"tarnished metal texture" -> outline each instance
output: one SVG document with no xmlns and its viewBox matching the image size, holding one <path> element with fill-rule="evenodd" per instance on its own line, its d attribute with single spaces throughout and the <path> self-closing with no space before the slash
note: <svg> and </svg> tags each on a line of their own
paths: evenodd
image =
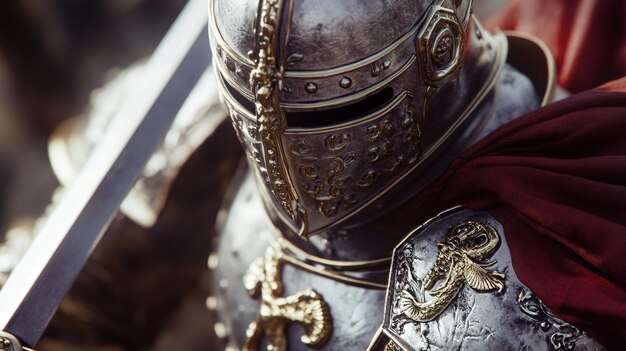
<svg viewBox="0 0 626 351">
<path fill-rule="evenodd" d="M 275 330 L 274 334 L 261 334 L 274 340 L 284 332 L 289 350 L 307 350 L 311 347 L 306 345 L 300 340 L 307 325 L 290 319 L 291 314 L 274 314 L 271 318 L 261 321 L 257 319 L 261 308 L 261 300 L 267 306 L 273 305 L 261 296 L 251 297 L 244 282 L 244 276 L 249 278 L 254 269 L 249 269 L 259 258 L 276 256 L 266 256 L 267 249 L 276 243 L 274 229 L 266 215 L 253 177 L 248 173 L 242 185 L 238 189 L 231 206 L 227 206 L 229 213 L 223 219 L 223 227 L 216 246 L 217 250 L 211 257 L 209 264 L 213 271 L 214 295 L 211 300 L 220 321 L 219 328 L 227 339 L 241 349 L 246 339 L 246 332 L 254 321 L 260 322 L 266 330 Z M 296 299 L 309 289 L 313 289 L 327 305 L 332 318 L 326 321 L 324 325 L 331 327 L 328 342 L 314 345 L 322 350 L 364 350 L 382 321 L 385 290 L 359 287 L 311 273 L 287 262 L 282 264 L 279 273 L 278 285 L 266 285 L 280 290 L 283 294 L 273 296 Z M 265 350 L 265 344 L 262 340 L 251 349 Z M 263 277 L 258 270 L 254 277 Z M 299 311 L 306 317 L 307 312 Z M 277 310 L 265 309 L 269 312 Z M 248 346 L 252 345 L 248 339 Z"/>
<path fill-rule="evenodd" d="M 403 128 L 412 129 L 410 140 L 426 149 L 439 147 L 442 143 L 434 136 L 426 144 L 420 137 L 423 123 L 431 119 L 428 106 L 442 86 L 452 81 L 460 89 L 448 93 L 461 93 L 450 110 L 433 116 L 439 122 L 431 125 L 454 127 L 458 117 L 461 121 L 485 98 L 502 67 L 506 49 L 502 36 L 496 39 L 487 34 L 466 44 L 466 32 L 473 28 L 469 1 L 374 2 L 308 3 L 297 1 L 258 1 L 254 7 L 248 1 L 235 12 L 235 5 L 229 1 L 214 0 L 209 3 L 210 31 L 216 71 L 236 126 L 247 125 L 255 142 L 243 144 L 249 149 L 251 165 L 258 169 L 259 180 L 264 183 L 268 202 L 279 222 L 285 223 L 290 230 L 304 236 L 313 235 L 361 210 L 409 171 L 419 157 L 399 160 L 397 154 L 392 157 L 397 166 L 374 165 L 365 171 L 365 179 L 355 179 L 363 167 L 334 166 L 332 172 L 303 182 L 295 180 L 302 172 L 281 135 L 295 136 L 316 133 L 322 138 L 338 140 L 344 134 L 353 137 L 343 128 L 359 124 L 384 111 L 391 112 L 395 101 L 407 92 L 412 96 L 412 105 L 399 112 L 408 121 Z M 387 143 L 399 145 L 405 142 L 405 133 L 396 133 L 380 145 L 369 145 L 384 150 L 359 150 L 360 155 L 377 152 L 383 156 L 369 158 L 373 164 L 389 155 Z M 370 192 L 346 194 L 341 187 L 369 183 Z M 332 151 L 322 150 L 319 154 L 306 155 L 319 158 L 332 158 Z M 316 208 L 303 200 L 311 197 L 320 204 Z M 326 181 L 329 193 L 317 188 Z M 437 137 L 446 133 L 436 129 Z M 323 115 L 338 115 L 324 120 Z M 249 123 L 240 123 L 241 118 L 247 118 Z M 426 136 L 434 133 L 424 129 Z"/>
<path fill-rule="evenodd" d="M 271 156 L 284 165 L 281 181 L 273 181 L 266 175 L 274 163 L 264 150 L 271 146 L 259 134 L 260 125 L 254 112 L 247 104 L 254 100 L 243 63 L 233 58 L 220 38 L 219 16 L 228 16 L 215 10 L 222 6 L 220 0 L 213 0 L 211 35 L 218 80 L 237 133 L 259 180 L 272 221 L 289 237 L 294 233 L 309 236 L 308 243 L 296 242 L 327 258 L 348 259 L 368 259 L 384 257 L 399 239 L 380 239 L 391 234 L 374 233 L 379 227 L 372 220 L 390 211 L 434 180 L 457 154 L 497 127 L 537 107 L 540 98 L 528 79 L 510 67 L 505 67 L 507 40 L 501 32 L 493 36 L 469 15 L 470 2 L 441 3 L 444 7 L 431 7 L 418 24 L 382 51 L 385 55 L 373 54 L 374 65 L 349 65 L 331 70 L 294 71 L 287 59 L 284 73 L 276 83 L 283 86 L 280 105 L 286 112 L 276 133 L 283 135 L 278 149 L 280 156 Z M 340 121 L 325 120 L 318 125 L 294 125 L 293 113 L 307 111 L 305 119 L 324 118 L 328 108 L 345 105 L 360 106 L 364 97 L 388 89 L 391 93 L 385 105 L 359 116 L 350 116 L 350 112 L 344 111 Z M 290 78 L 309 78 L 321 72 L 335 80 L 333 89 L 347 89 L 343 96 L 338 93 L 320 96 L 322 85 L 320 81 L 297 84 L 322 99 L 299 98 L 290 91 Z M 369 80 L 361 80 L 343 73 L 356 71 L 367 66 Z M 282 26 L 296 26 L 296 16 L 284 15 Z M 397 104 L 403 95 L 408 93 L 414 104 Z M 383 243 L 373 248 L 363 248 L 371 239 Z M 277 194 L 290 194 L 290 201 L 279 200 Z M 285 215 L 282 207 L 301 216 Z M 299 103 L 290 103 L 285 94 L 292 96 Z M 466 54 L 457 63 L 456 55 L 462 51 Z M 283 12 L 287 12 L 291 3 L 285 0 Z M 445 6 L 457 9 L 456 17 Z M 396 55 L 393 60 L 387 60 L 388 55 Z M 464 30 L 463 40 L 457 36 Z M 279 192 L 274 184 L 281 184 Z"/>
<path fill-rule="evenodd" d="M 281 101 L 294 103 L 330 100 L 335 97 L 346 95 L 371 87 L 397 73 L 416 51 L 415 39 L 427 10 L 431 4 L 454 9 L 464 31 L 470 20 L 470 1 L 462 1 L 457 6 L 456 1 L 415 1 L 398 0 L 391 2 L 378 0 L 365 2 L 353 1 L 334 2 L 327 0 L 320 2 L 294 1 L 283 11 L 280 56 L 284 63 L 284 88 L 281 94 Z M 253 32 L 257 21 L 258 1 L 239 2 L 228 0 L 215 0 L 210 3 L 210 10 L 214 25 L 211 31 L 216 56 L 219 60 L 220 70 L 231 84 L 249 99 L 253 99 L 249 78 L 255 64 L 251 54 L 257 49 Z"/>
<path fill-rule="evenodd" d="M 486 111 L 477 111 L 481 102 L 492 103 L 488 97 L 500 74 L 505 61 L 506 41 L 501 35 L 493 39 L 489 34 L 484 34 L 480 40 L 476 35 L 470 35 L 470 50 L 475 53 L 466 57 L 457 79 L 435 90 L 432 96 L 416 81 L 418 65 L 411 66 L 386 86 L 392 88 L 397 99 L 408 90 L 414 97 L 412 106 L 404 104 L 401 110 L 388 109 L 395 104 L 393 100 L 376 112 L 381 116 L 377 123 L 368 121 L 370 115 L 342 124 L 317 128 L 286 128 L 285 135 L 292 141 L 296 136 L 301 140 L 310 139 L 312 135 L 322 135 L 324 139 L 345 140 L 350 137 L 353 143 L 350 147 L 357 150 L 353 156 L 361 162 L 345 167 L 338 166 L 330 172 L 320 174 L 318 179 L 306 179 L 306 184 L 297 181 L 304 173 L 302 159 L 293 152 L 293 144 L 286 144 L 287 158 L 295 188 L 302 200 L 312 196 L 318 203 L 320 198 L 335 201 L 348 198 L 334 211 L 328 212 L 318 206 L 305 208 L 316 208 L 307 212 L 309 232 L 314 235 L 336 226 L 356 215 L 370 219 L 389 209 L 389 204 L 399 204 L 398 198 L 383 204 L 377 199 L 399 183 L 414 184 L 431 173 L 423 164 L 436 161 L 433 153 L 446 152 L 451 143 L 465 143 L 463 136 L 452 135 L 458 129 L 468 132 L 467 128 L 458 128 L 468 120 L 475 123 L 487 117 Z M 336 146 L 332 145 L 307 155 L 311 158 L 337 160 Z M 315 193 L 321 182 L 334 191 L 330 194 Z M 412 143 L 417 143 L 412 157 L 393 148 L 402 146 L 404 150 L 411 149 Z M 374 133 L 359 133 L 353 129 L 361 124 L 366 124 L 368 129 Z M 387 133 L 376 133 L 385 124 L 393 126 Z M 411 137 L 402 131 L 411 129 L 415 132 Z M 382 211 L 371 204 L 386 206 Z"/>
<path fill-rule="evenodd" d="M 475 350 L 479 349 L 582 350 L 602 350 L 603 348 L 578 329 L 554 317 L 535 295 L 520 282 L 515 273 L 506 239 L 506 229 L 489 214 L 457 207 L 442 214 L 408 236 L 394 251 L 388 291 L 385 306 L 384 333 L 404 350 Z"/>
<path fill-rule="evenodd" d="M 536 295 L 521 283 L 515 274 L 504 230 L 500 224 L 488 214 L 459 208 L 451 210 L 429 221 L 410 235 L 395 250 L 389 288 L 384 303 L 381 289 L 352 286 L 340 280 L 307 271 L 290 260 L 280 262 L 282 254 L 269 221 L 260 209 L 262 205 L 252 177 L 248 174 L 239 188 L 226 216 L 223 220 L 222 234 L 209 262 L 213 272 L 214 295 L 209 299 L 217 314 L 222 335 L 230 345 L 249 350 L 266 350 L 268 340 L 279 350 L 307 350 L 311 346 L 325 350 L 361 350 L 371 343 L 374 350 L 417 350 L 427 347 L 433 350 L 466 349 L 518 349 L 520 345 L 535 350 L 604 350 L 579 329 L 555 317 Z M 313 329 L 306 316 L 315 316 L 315 303 L 326 306 L 325 314 L 313 320 L 324 321 L 319 327 L 332 328 L 321 344 L 304 344 Z M 263 297 L 249 293 L 263 282 Z M 449 259 L 449 255 L 468 258 L 464 260 Z M 382 323 L 384 332 L 377 335 L 377 329 Z"/>
<path fill-rule="evenodd" d="M 149 63 L 149 74 L 113 124 L 103 141 L 42 227 L 41 231 L 0 292 L 0 327 L 6 332 L 13 334 L 27 345 L 34 345 L 40 337 L 53 314 L 99 240 L 101 234 L 111 220 L 152 153 L 167 131 L 181 106 L 201 75 L 208 67 L 209 54 L 205 34 L 207 22 L 201 11 L 197 13 L 203 2 L 198 0 L 190 3 L 159 47 Z"/>
<path fill-rule="evenodd" d="M 332 227 L 309 239 L 306 245 L 321 257 L 350 260 L 385 257 L 401 239 L 402 231 L 393 230 L 386 225 L 377 224 L 376 219 L 380 214 L 386 213 L 401 205 L 404 199 L 415 194 L 425 187 L 443 172 L 458 153 L 480 140 L 489 133 L 518 117 L 539 107 L 540 98 L 536 93 L 530 80 L 521 74 L 513 67 L 506 65 L 487 103 L 477 109 L 475 115 L 470 117 L 459 129 L 458 133 L 451 136 L 448 146 L 432 156 L 429 162 L 425 162 L 416 169 L 404 186 L 394 189 L 372 206 L 353 219 Z M 407 223 L 408 227 L 416 223 Z M 375 241 L 377 245 L 370 244 Z"/>
</svg>

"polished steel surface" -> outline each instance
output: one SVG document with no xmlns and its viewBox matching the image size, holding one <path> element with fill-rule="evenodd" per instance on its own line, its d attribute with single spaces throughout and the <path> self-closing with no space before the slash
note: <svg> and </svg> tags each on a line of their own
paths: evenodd
<svg viewBox="0 0 626 351">
<path fill-rule="evenodd" d="M 340 213 L 362 205 L 364 201 L 376 195 L 380 188 L 393 181 L 398 174 L 415 163 L 420 155 L 420 138 L 421 134 L 412 94 L 406 91 L 400 94 L 383 109 L 355 123 L 341 127 L 335 127 L 328 130 L 289 130 L 284 133 L 283 142 L 286 146 L 292 180 L 301 197 L 301 202 L 305 208 L 317 209 L 308 214 L 309 226 L 314 227 L 318 226 L 317 221 L 330 221 Z"/>
<path fill-rule="evenodd" d="M 388 167 L 371 158 L 372 168 L 365 171 L 367 179 L 359 179 L 362 167 L 336 166 L 334 171 L 305 181 L 298 181 L 299 155 L 290 154 L 287 137 L 326 132 L 325 139 L 349 134 L 349 129 L 380 111 L 391 112 L 395 100 L 405 93 L 411 94 L 412 106 L 405 109 L 413 135 L 411 143 L 419 144 L 412 149 L 435 149 L 442 144 L 438 137 L 449 133 L 478 106 L 492 87 L 503 65 L 507 45 L 500 34 L 497 38 L 485 33 L 477 39 L 473 33 L 475 22 L 470 16 L 471 1 L 425 1 L 410 4 L 402 2 L 344 2 L 340 4 L 308 3 L 297 1 L 258 1 L 254 7 L 249 0 L 238 7 L 229 0 L 213 0 L 209 3 L 210 33 L 216 73 L 236 128 L 246 127 L 253 141 L 243 142 L 261 183 L 265 184 L 265 198 L 277 221 L 301 236 L 314 235 L 358 212 L 375 200 L 374 194 L 383 194 L 391 183 L 397 182 L 414 167 L 401 155 L 390 156 L 398 166 Z M 458 94 L 458 100 L 444 113 L 429 110 L 429 106 L 438 105 L 442 94 Z M 341 183 L 352 187 L 369 182 L 370 192 L 343 194 Z M 322 152 L 306 155 L 318 158 L 331 158 L 333 151 L 317 150 Z M 334 118 L 325 120 L 321 117 L 336 108 L 345 108 Z M 380 175 L 386 168 L 398 173 L 385 182 Z M 396 145 L 403 143 L 404 133 L 398 133 L 388 141 Z M 318 203 L 316 207 L 304 200 L 311 197 Z M 321 183 L 327 183 L 328 189 L 317 191 Z M 362 104 L 362 112 L 349 111 Z M 419 136 L 423 129 L 426 138 L 422 141 Z M 240 129 L 237 134 L 244 136 L 247 132 Z M 383 152 L 383 159 L 394 152 Z M 419 159 L 411 155 L 412 164 Z"/>
<path fill-rule="evenodd" d="M 488 214 L 463 208 L 457 208 L 445 212 L 410 234 L 394 251 L 389 284 L 385 305 L 384 334 L 404 350 L 474 350 L 478 349 L 585 350 L 602 350 L 603 348 L 576 328 L 554 317 L 529 289 L 520 282 L 515 273 L 506 239 L 506 228 Z"/>
<path fill-rule="evenodd" d="M 276 244 L 276 233 L 264 210 L 254 178 L 248 173 L 242 184 L 238 189 L 224 222 L 210 265 L 213 270 L 213 288 L 214 294 L 212 302 L 220 321 L 220 328 L 224 327 L 225 335 L 238 349 L 242 348 L 250 322 L 256 321 L 262 304 L 258 299 L 250 297 L 244 283 L 244 276 L 249 272 L 248 268 L 258 259 L 264 257 L 268 247 Z M 362 350 L 366 348 L 373 335 L 382 322 L 383 305 L 385 290 L 378 288 L 365 288 L 322 276 L 315 272 L 304 270 L 286 261 L 282 267 L 280 281 L 283 288 L 283 296 L 291 296 L 313 288 L 326 302 L 332 315 L 332 333 L 328 342 L 320 346 L 319 350 Z M 285 330 L 289 350 L 306 350 L 311 349 L 300 341 L 304 329 L 296 323 L 286 323 L 290 326 Z M 265 350 L 262 343 L 259 348 Z"/>
<path fill-rule="evenodd" d="M 385 332 L 379 336 L 382 341 L 372 343 L 372 347 L 394 340 L 399 350 L 417 350 L 428 346 L 431 350 L 518 349 L 519 344 L 534 350 L 566 350 L 573 346 L 575 350 L 604 350 L 578 328 L 557 319 L 530 290 L 521 283 L 515 274 L 506 239 L 506 230 L 488 214 L 460 208 L 456 208 L 426 222 L 407 237 L 395 251 L 393 264 L 379 267 L 394 272 L 388 285 L 387 302 L 383 301 L 384 290 L 373 287 L 356 286 L 335 277 L 326 276 L 317 271 L 302 269 L 299 263 L 287 260 L 281 264 L 275 281 L 269 285 L 279 289 L 285 298 L 302 296 L 302 292 L 312 288 L 328 307 L 332 316 L 327 321 L 332 324 L 332 334 L 326 343 L 318 346 L 321 350 L 364 350 L 376 336 L 378 327 L 383 324 Z M 219 318 L 219 324 L 231 346 L 241 349 L 245 344 L 250 349 L 265 349 L 264 338 L 249 339 L 246 332 L 263 311 L 279 313 L 279 307 L 266 309 L 258 299 L 250 296 L 247 283 L 251 273 L 257 278 L 260 271 L 253 268 L 261 260 L 290 254 L 288 250 L 274 251 L 281 246 L 271 223 L 262 210 L 262 204 L 253 178 L 248 174 L 239 188 L 224 220 L 216 251 L 211 257 L 209 265 L 213 271 L 214 296 L 209 299 Z M 441 275 L 432 280 L 439 292 L 449 284 L 452 294 L 436 294 L 420 287 L 426 284 L 426 276 L 435 276 L 437 262 L 443 262 L 441 244 L 446 241 L 447 234 L 469 221 L 490 228 L 498 234 L 495 244 L 491 245 L 469 235 L 464 253 L 471 256 L 473 266 L 458 266 L 458 261 L 452 260 L 458 267 L 469 271 L 458 285 L 444 274 L 454 274 L 455 268 L 441 270 Z M 427 306 L 437 299 L 446 301 L 425 323 L 412 320 L 404 315 L 396 297 L 408 286 L 412 286 L 411 297 Z M 289 315 L 271 314 L 279 324 L 263 324 L 267 331 L 284 331 L 288 350 L 305 350 L 310 349 L 300 339 L 307 329 Z M 502 285 L 486 283 L 486 275 L 474 275 L 480 270 L 492 273 Z M 409 261 L 402 265 L 398 256 L 408 257 Z"/>
<path fill-rule="evenodd" d="M 383 217 L 402 207 L 402 213 L 411 213 L 411 200 L 445 171 L 455 157 L 493 130 L 540 106 L 549 95 L 550 77 L 528 77 L 507 62 L 508 41 L 504 32 L 488 33 L 471 14 L 471 1 L 419 1 L 406 12 L 413 21 L 394 12 L 405 7 L 403 1 L 387 2 L 384 13 L 368 11 L 380 2 L 329 4 L 325 1 L 312 3 L 295 0 L 261 0 L 244 8 L 250 13 L 231 14 L 233 3 L 228 0 L 211 0 L 209 9 L 211 42 L 218 85 L 240 141 L 248 157 L 250 172 L 232 203 L 224 208 L 226 219 L 214 256 L 215 307 L 230 344 L 245 349 L 305 349 L 313 338 L 318 341 L 313 346 L 325 349 L 365 349 L 381 322 L 380 290 L 390 266 L 390 253 L 417 224 L 408 217 L 390 224 Z M 491 234 L 488 250 L 473 257 L 474 263 L 458 271 L 471 278 L 455 280 L 434 308 L 427 309 L 415 293 L 404 297 L 405 316 L 425 322 L 447 319 L 433 335 L 433 345 L 451 345 L 446 331 L 454 329 L 446 313 L 466 284 L 482 294 L 509 294 L 508 270 L 480 270 L 502 241 Z M 543 54 L 534 56 L 549 71 L 550 57 Z M 494 227 L 476 225 L 478 233 L 496 233 Z M 312 330 L 324 331 L 332 324 L 333 331 L 326 343 L 326 333 L 311 334 Z M 357 25 L 371 22 L 378 26 L 375 32 Z M 396 21 L 374 22 L 392 13 Z M 387 349 L 397 349 L 397 344 L 385 343 Z"/>
<path fill-rule="evenodd" d="M 375 217 L 401 207 L 403 202 L 427 186 L 448 167 L 449 163 L 462 151 L 494 130 L 529 111 L 539 107 L 540 98 L 534 89 L 531 81 L 508 64 L 503 70 L 492 93 L 483 105 L 477 109 L 448 141 L 448 145 L 430 158 L 430 162 L 424 162 L 409 175 L 411 180 L 393 189 L 377 202 L 380 206 L 375 204 L 365 209 L 364 214 L 344 223 L 338 224 L 309 239 L 305 246 L 319 257 L 343 260 L 364 260 L 386 257 L 400 239 L 403 233 L 394 233 L 394 229 L 377 224 Z M 370 245 L 374 241 L 378 245 Z"/>
<path fill-rule="evenodd" d="M 27 345 L 34 345 L 37 341 L 72 283 L 82 268 L 105 228 L 112 218 L 150 156 L 171 125 L 173 119 L 200 76 L 206 69 L 210 58 L 206 41 L 206 17 L 199 9 L 204 7 L 202 0 L 189 3 L 148 64 L 149 75 L 134 92 L 126 107 L 116 118 L 102 142 L 43 226 L 40 233 L 13 272 L 0 292 L 0 325 L 3 330 L 16 336 Z"/>
<path fill-rule="evenodd" d="M 307 39 L 294 36 L 292 28 L 298 20 L 308 21 L 297 14 L 297 2 L 276 2 L 275 19 L 263 12 L 265 8 L 259 4 L 256 35 L 263 32 L 250 48 L 250 60 L 237 56 L 224 40 L 220 24 L 226 14 L 219 12 L 228 5 L 216 0 L 210 3 L 212 49 L 215 53 L 215 66 L 223 95 L 250 161 L 267 192 L 264 197 L 277 223 L 302 236 L 314 236 L 358 213 L 367 217 L 376 216 L 378 211 L 365 211 L 394 184 L 403 181 L 417 166 L 434 153 L 488 95 L 501 71 L 506 53 L 506 42 L 501 34 L 494 37 L 481 30 L 469 14 L 469 2 L 438 2 L 428 5 L 408 30 L 401 31 L 387 46 L 351 63 L 328 69 L 320 61 L 318 70 L 298 71 L 292 68 L 304 56 L 283 50 L 277 53 L 283 43 L 287 49 L 295 41 Z M 386 157 L 368 157 L 367 153 L 376 153 L 383 145 L 374 145 L 345 156 L 358 161 L 359 167 L 350 166 L 345 157 L 339 157 L 326 147 L 306 155 L 307 159 L 329 159 L 330 173 L 314 174 L 303 169 L 301 152 L 293 152 L 294 138 L 305 139 L 315 134 L 324 139 L 349 138 L 356 141 L 361 135 L 352 135 L 350 129 L 371 118 L 345 110 L 340 119 L 316 122 L 314 115 L 295 117 L 307 111 L 317 111 L 316 116 L 323 116 L 330 109 L 348 105 L 356 106 L 377 94 L 389 94 L 383 105 L 371 110 L 371 114 L 390 113 L 392 104 L 404 94 L 410 93 L 412 103 L 401 114 L 406 115 L 413 130 L 412 150 L 425 150 L 424 157 L 393 155 L 394 165 L 384 165 L 378 162 Z M 275 73 L 265 75 L 279 90 L 279 99 L 272 108 L 264 107 L 262 111 L 280 112 L 275 119 L 259 115 L 259 95 L 249 85 L 259 78 L 251 73 L 254 66 L 269 67 L 276 64 Z M 397 133 L 384 144 L 400 145 L 406 143 L 404 133 Z M 454 101 L 446 101 L 447 111 L 436 110 L 446 96 L 455 96 Z M 367 183 L 367 191 L 348 192 L 344 187 L 356 188 Z M 261 130 L 272 130 L 272 136 L 259 136 Z M 271 128 L 266 122 L 270 120 L 281 121 Z M 366 170 L 362 165 L 368 158 L 371 165 Z M 282 29 L 283 37 L 277 36 L 276 26 Z M 280 134 L 285 135 L 280 142 L 275 139 Z M 298 83 L 292 84 L 292 79 L 303 79 Z M 250 106 L 256 101 L 254 112 Z M 270 18 L 272 25 L 264 24 Z M 318 42 L 306 44 L 315 47 Z M 394 153 L 382 151 L 385 156 Z M 354 149 L 363 148 L 356 143 Z M 263 49 L 269 44 L 272 50 Z M 244 18 L 235 16 L 237 21 Z"/>
</svg>

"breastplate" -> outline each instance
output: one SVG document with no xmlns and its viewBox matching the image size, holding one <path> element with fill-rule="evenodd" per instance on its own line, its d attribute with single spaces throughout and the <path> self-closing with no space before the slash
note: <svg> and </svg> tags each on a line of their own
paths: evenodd
<svg viewBox="0 0 626 351">
<path fill-rule="evenodd" d="M 436 350 L 514 350 L 518 349 L 541 350 L 601 350 L 604 349 L 577 328 L 555 317 L 536 295 L 519 280 L 515 272 L 506 238 L 506 231 L 501 224 L 487 213 L 474 211 L 460 207 L 446 211 L 414 231 L 394 251 L 384 315 L 383 330 L 369 349 Z"/>
<path fill-rule="evenodd" d="M 543 303 L 516 277 L 506 239 L 506 229 L 488 214 L 461 208 L 452 209 L 425 223 L 414 231 L 395 249 L 391 263 L 378 262 L 373 268 L 355 263 L 349 267 L 323 267 L 310 263 L 284 241 L 266 216 L 254 180 L 247 174 L 230 206 L 230 214 L 222 224 L 222 235 L 216 251 L 209 260 L 213 273 L 213 295 L 209 300 L 217 315 L 225 339 L 233 350 L 307 350 L 313 348 L 323 350 L 473 350 L 496 349 L 567 350 L 600 350 L 604 349 L 580 330 L 555 317 Z M 390 276 L 388 283 L 381 283 L 381 276 Z"/>
<path fill-rule="evenodd" d="M 504 230 L 491 216 L 461 209 L 448 212 L 424 225 L 403 241 L 410 230 L 369 235 L 369 226 L 354 228 L 344 238 L 338 231 L 329 236 L 311 237 L 305 245 L 297 245 L 270 223 L 254 179 L 248 173 L 236 190 L 232 202 L 226 204 L 216 248 L 208 263 L 213 270 L 213 295 L 207 305 L 216 312 L 219 322 L 216 327 L 233 350 L 305 350 L 313 348 L 322 350 L 481 349 L 546 349 L 599 348 L 581 331 L 555 318 L 517 278 L 512 267 Z M 450 288 L 439 291 L 446 298 L 436 299 L 437 291 L 447 279 L 433 279 L 432 286 L 423 282 L 437 260 L 439 244 L 445 244 L 446 232 L 476 216 L 488 223 L 498 236 L 498 245 L 475 260 L 475 274 L 466 276 L 457 272 Z M 544 92 L 507 64 L 492 93 L 492 102 L 477 110 L 471 136 L 465 136 L 466 147 L 496 128 L 541 105 Z M 411 258 L 400 264 L 396 255 L 409 251 Z M 394 260 L 379 253 L 392 251 L 396 247 Z M 408 261 L 412 262 L 411 275 L 405 273 Z M 432 170 L 434 178 L 443 170 Z M 437 305 L 424 311 L 424 305 Z M 441 271 L 449 268 L 441 263 Z M 413 223 L 413 229 L 421 223 Z"/>
</svg>

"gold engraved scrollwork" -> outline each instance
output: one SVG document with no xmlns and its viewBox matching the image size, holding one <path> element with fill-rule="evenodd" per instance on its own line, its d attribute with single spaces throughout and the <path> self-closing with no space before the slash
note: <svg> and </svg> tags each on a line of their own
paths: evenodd
<svg viewBox="0 0 626 351">
<path fill-rule="evenodd" d="M 438 6 L 434 6 L 429 10 L 429 14 L 424 26 L 418 35 L 417 44 L 417 49 L 419 57 L 419 63 L 423 83 L 428 86 L 436 87 L 440 86 L 462 67 L 462 58 L 465 46 L 465 34 L 460 22 L 454 11 Z"/>
<path fill-rule="evenodd" d="M 262 144 L 264 165 L 266 169 L 272 191 L 286 213 L 291 219 L 295 220 L 295 204 L 297 197 L 290 180 L 287 172 L 280 138 L 286 126 L 286 119 L 280 105 L 279 96 L 281 73 L 277 68 L 276 55 L 278 20 L 282 7 L 283 0 L 265 0 L 261 2 L 260 23 L 260 29 L 257 35 L 257 43 L 258 51 L 256 55 L 256 66 L 250 75 L 250 82 L 254 94 L 259 138 Z"/>
<path fill-rule="evenodd" d="M 315 208 L 317 213 L 312 214 L 328 218 L 348 213 L 352 209 L 375 194 L 377 190 L 389 184 L 405 168 L 418 160 L 421 152 L 421 131 L 417 119 L 414 99 L 410 93 L 402 92 L 382 112 L 361 122 L 329 130 L 307 131 L 306 138 L 295 133 L 286 133 L 293 168 L 294 182 L 301 195 L 301 199 L 306 208 Z"/>
<path fill-rule="evenodd" d="M 382 175 L 391 175 L 399 171 L 406 163 L 412 164 L 418 159 L 421 152 L 420 142 L 421 138 L 421 130 L 419 125 L 416 121 L 415 107 L 413 99 L 405 99 L 404 104 L 403 112 L 400 118 L 400 125 L 402 132 L 401 136 L 396 136 L 396 127 L 387 117 L 380 122 L 367 127 L 367 140 L 374 145 L 368 149 L 368 157 L 369 163 L 374 165 L 388 158 L 393 152 L 397 138 L 405 147 L 405 154 L 397 155 L 395 159 L 388 167 L 378 167 L 368 170 L 355 185 L 359 188 L 364 189 L 368 189 L 374 185 Z"/>
<path fill-rule="evenodd" d="M 551 333 L 547 339 L 550 350 L 560 351 L 575 350 L 578 339 L 585 334 L 576 327 L 561 320 L 556 317 L 552 313 L 539 297 L 538 297 L 529 290 L 525 288 L 518 293 L 517 302 L 521 310 L 527 315 L 534 319 L 539 325 L 542 331 Z"/>
<path fill-rule="evenodd" d="M 505 273 L 486 269 L 497 262 L 488 260 L 498 249 L 500 242 L 500 238 L 495 228 L 490 225 L 471 221 L 467 221 L 451 228 L 447 235 L 446 241 L 439 244 L 439 251 L 433 267 L 422 280 L 422 288 L 428 291 L 434 299 L 424 302 L 418 302 L 415 295 L 419 285 L 413 276 L 410 260 L 404 261 L 403 273 L 406 277 L 405 286 L 400 293 L 398 304 L 401 313 L 412 321 L 419 322 L 426 322 L 436 319 L 456 297 L 465 283 L 475 290 L 481 292 L 495 292 L 499 294 L 503 292 L 505 287 Z M 434 289 L 435 284 L 440 281 L 444 281 L 438 288 Z"/>
<path fill-rule="evenodd" d="M 283 253 L 280 245 L 276 244 L 268 248 L 264 256 L 256 260 L 250 267 L 243 279 L 245 287 L 251 296 L 261 295 L 261 306 L 256 320 L 249 325 L 243 347 L 244 351 L 258 351 L 261 338 L 265 335 L 267 342 L 267 350 L 278 351 L 286 351 L 288 348 L 285 330 L 288 324 L 296 323 L 304 327 L 304 333 L 300 340 L 306 345 L 314 348 L 323 346 L 330 337 L 332 330 L 332 319 L 328 305 L 320 294 L 313 290 L 309 289 L 287 297 L 281 297 L 285 288 L 281 280 L 282 268 L 284 264 Z"/>
<path fill-rule="evenodd" d="M 394 341 L 390 341 L 385 345 L 384 350 L 385 351 L 402 351 L 402 350 Z"/>
<path fill-rule="evenodd" d="M 313 156 L 312 152 L 313 148 L 306 140 L 299 140 L 292 145 L 292 154 L 300 156 L 299 174 L 306 182 L 303 191 L 315 201 L 317 211 L 322 215 L 328 217 L 334 217 L 340 209 L 350 208 L 355 202 L 356 196 L 346 191 L 347 187 L 352 181 L 352 177 L 345 174 L 348 167 L 356 161 L 356 154 L 352 152 L 337 154 L 350 146 L 352 138 L 351 134 L 332 134 L 323 139 L 323 145 L 328 155 L 324 156 Z"/>
<path fill-rule="evenodd" d="M 332 134 L 324 139 L 324 145 L 327 150 L 331 152 L 339 152 L 343 150 L 350 145 L 352 137 L 351 134 L 342 134 L 338 135 L 336 134 Z"/>
</svg>

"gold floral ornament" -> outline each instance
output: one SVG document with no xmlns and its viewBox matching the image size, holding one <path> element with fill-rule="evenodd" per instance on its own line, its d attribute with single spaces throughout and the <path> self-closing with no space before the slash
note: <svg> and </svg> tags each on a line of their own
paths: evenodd
<svg viewBox="0 0 626 351">
<path fill-rule="evenodd" d="M 294 208 L 297 200 L 297 196 L 286 171 L 284 156 L 280 139 L 283 132 L 286 127 L 286 119 L 280 106 L 279 95 L 281 74 L 277 67 L 276 56 L 276 41 L 279 14 L 282 7 L 282 0 L 264 0 L 261 5 L 260 26 L 257 40 L 256 67 L 251 71 L 250 82 L 255 98 L 255 105 L 259 137 L 262 144 L 264 165 L 267 179 L 274 195 L 287 215 L 294 221 L 296 216 Z"/>
<path fill-rule="evenodd" d="M 455 298 L 465 283 L 475 290 L 481 292 L 492 292 L 503 293 L 505 286 L 504 282 L 505 276 L 503 272 L 485 269 L 497 262 L 486 260 L 495 253 L 500 243 L 500 238 L 495 228 L 490 225 L 472 221 L 468 221 L 452 227 L 449 231 L 445 242 L 438 244 L 439 250 L 434 266 L 427 274 L 423 280 L 423 288 L 436 298 L 425 302 L 418 302 L 411 291 L 416 289 L 417 285 L 409 267 L 407 267 L 408 285 L 401 293 L 400 302 L 400 310 L 407 317 L 416 322 L 425 322 L 433 320 L 438 317 Z M 440 280 L 444 281 L 440 287 L 433 289 L 436 283 Z"/>
<path fill-rule="evenodd" d="M 320 294 L 311 289 L 286 297 L 281 297 L 285 288 L 281 281 L 282 266 L 284 265 L 282 248 L 277 243 L 267 249 L 264 257 L 257 259 L 250 267 L 243 279 L 245 287 L 253 298 L 261 294 L 261 304 L 259 313 L 256 320 L 249 325 L 243 347 L 243 351 L 252 351 L 257 350 L 264 334 L 267 339 L 267 351 L 284 351 L 288 350 L 285 330 L 287 325 L 293 323 L 301 325 L 304 329 L 304 333 L 300 340 L 306 345 L 314 348 L 323 346 L 330 337 L 332 330 L 332 319 L 328 305 Z"/>
</svg>

